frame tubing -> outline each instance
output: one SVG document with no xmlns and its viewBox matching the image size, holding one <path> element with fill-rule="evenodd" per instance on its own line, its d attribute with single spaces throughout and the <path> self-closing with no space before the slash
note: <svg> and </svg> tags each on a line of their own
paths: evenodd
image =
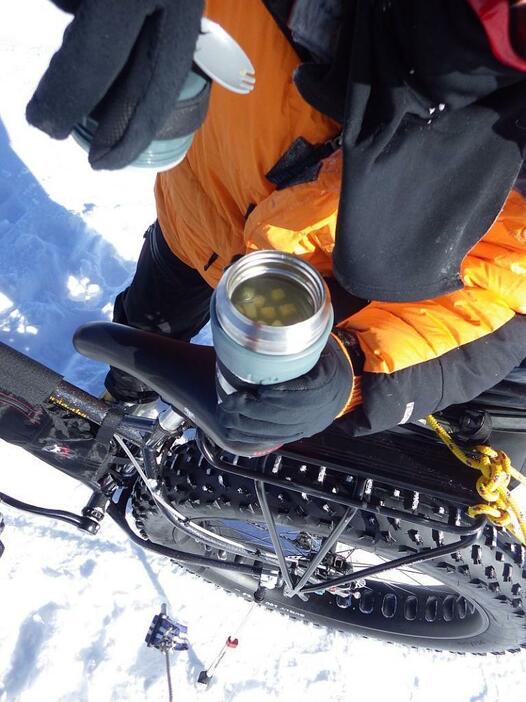
<svg viewBox="0 0 526 702">
<path fill-rule="evenodd" d="M 162 494 L 148 485 L 149 480 L 153 480 L 157 483 L 156 469 L 153 451 L 150 447 L 144 447 L 141 451 L 144 469 L 140 465 L 137 459 L 133 456 L 120 435 L 115 434 L 115 439 L 127 455 L 130 461 L 135 468 L 139 477 L 155 502 L 159 510 L 172 525 L 184 533 L 214 548 L 223 549 L 242 557 L 257 560 L 276 567 L 276 556 L 269 557 L 262 554 L 256 549 L 252 551 L 246 548 L 239 547 L 230 540 L 213 535 L 209 536 L 203 528 L 193 525 L 192 520 L 179 516 L 177 512 L 168 502 Z"/>
<path fill-rule="evenodd" d="M 467 537 L 462 537 L 460 540 L 448 545 L 431 549 L 427 549 L 418 553 L 371 567 L 363 569 L 350 575 L 343 576 L 329 581 L 324 582 L 322 586 L 311 586 L 303 589 L 303 593 L 314 593 L 324 591 L 330 588 L 342 585 L 347 585 L 359 579 L 363 579 L 393 569 L 417 563 L 420 563 L 464 549 L 477 541 L 486 521 L 483 517 L 482 519 L 477 520 L 479 526 L 477 532 Z"/>
<path fill-rule="evenodd" d="M 262 481 L 255 481 L 255 486 L 256 492 L 270 535 L 278 561 L 280 569 L 286 585 L 286 589 L 292 593 L 294 590 L 294 585 L 288 567 L 274 519 L 268 503 L 265 491 L 265 483 Z"/>
<path fill-rule="evenodd" d="M 126 505 L 131 494 L 130 489 L 122 493 L 117 503 L 111 503 L 108 508 L 107 512 L 115 522 L 127 535 L 134 543 L 143 548 L 176 561 L 193 565 L 233 571 L 257 577 L 264 573 L 272 574 L 275 570 L 275 566 L 271 569 L 267 569 L 259 565 L 253 565 L 234 563 L 230 563 L 207 557 L 189 553 L 175 549 L 168 548 L 142 538 L 131 529 L 126 519 L 125 513 Z"/>
</svg>

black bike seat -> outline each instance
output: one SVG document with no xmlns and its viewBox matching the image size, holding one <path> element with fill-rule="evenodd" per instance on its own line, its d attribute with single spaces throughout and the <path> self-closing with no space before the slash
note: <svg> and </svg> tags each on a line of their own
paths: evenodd
<svg viewBox="0 0 526 702">
<path fill-rule="evenodd" d="M 203 430 L 214 442 L 229 451 L 243 455 L 255 455 L 258 447 L 248 453 L 246 444 L 227 441 L 223 436 L 215 414 L 217 399 L 215 384 L 215 368 L 216 356 L 213 347 L 187 343 L 156 334 L 109 322 L 94 322 L 82 326 L 74 333 L 73 344 L 78 352 L 90 358 L 116 367 L 139 379 L 159 394 L 164 401 Z"/>
</svg>

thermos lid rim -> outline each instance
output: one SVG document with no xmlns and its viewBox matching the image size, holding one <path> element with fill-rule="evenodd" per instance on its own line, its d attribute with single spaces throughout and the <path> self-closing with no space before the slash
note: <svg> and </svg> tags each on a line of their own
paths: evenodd
<svg viewBox="0 0 526 702">
<path fill-rule="evenodd" d="M 274 250 L 261 250 L 246 255 L 227 269 L 220 281 L 214 296 L 215 309 L 218 321 L 225 333 L 242 346 L 266 354 L 285 355 L 301 352 L 313 344 L 323 334 L 332 315 L 329 291 L 325 282 L 317 270 L 311 265 L 300 258 L 291 254 Z M 315 310 L 313 315 L 307 319 L 292 325 L 272 326 L 253 321 L 238 311 L 232 301 L 232 293 L 242 282 L 264 274 L 269 274 L 286 278 L 302 286 L 311 299 Z"/>
</svg>

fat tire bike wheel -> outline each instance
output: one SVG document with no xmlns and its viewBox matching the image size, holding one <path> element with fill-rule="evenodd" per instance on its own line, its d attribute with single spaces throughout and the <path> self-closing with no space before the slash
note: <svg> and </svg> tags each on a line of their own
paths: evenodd
<svg viewBox="0 0 526 702">
<path fill-rule="evenodd" d="M 306 601 L 285 596 L 282 586 L 268 590 L 264 605 L 296 619 L 351 633 L 428 649 L 477 654 L 514 652 L 526 647 L 526 619 L 522 597 L 526 586 L 525 549 L 506 533 L 486 524 L 476 543 L 463 550 L 413 566 L 401 584 L 381 575 L 367 580 L 358 597 L 349 597 L 347 606 L 342 606 L 342 598 L 328 592 L 309 595 Z M 204 469 L 196 446 L 190 442 L 164 471 L 165 491 L 172 504 L 188 518 L 215 533 L 253 546 L 265 541 L 265 522 L 258 503 L 253 481 L 222 473 L 210 467 Z M 417 528 L 409 521 L 359 511 L 340 539 L 340 548 L 367 553 L 382 561 L 389 561 L 425 547 L 435 547 L 449 538 L 435 529 L 424 526 Z M 322 501 L 269 486 L 268 497 L 284 544 L 296 549 L 299 535 L 315 540 L 328 534 L 338 514 L 337 508 L 330 518 Z M 181 532 L 162 515 L 144 487 L 137 483 L 133 499 L 133 512 L 138 529 L 153 542 L 192 553 L 218 557 L 218 552 Z M 258 585 L 256 578 L 234 572 L 193 566 L 193 572 L 220 587 L 242 596 L 252 596 Z M 419 513 L 446 515 L 450 521 L 468 519 L 454 501 L 438 503 L 435 496 L 420 494 Z M 392 494 L 402 502 L 405 498 L 402 489 Z M 239 558 L 228 553 L 221 553 L 224 560 Z"/>
</svg>

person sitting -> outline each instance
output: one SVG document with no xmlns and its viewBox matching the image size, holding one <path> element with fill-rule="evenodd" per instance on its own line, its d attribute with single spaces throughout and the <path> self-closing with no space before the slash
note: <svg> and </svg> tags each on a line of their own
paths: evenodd
<svg viewBox="0 0 526 702">
<path fill-rule="evenodd" d="M 257 80 L 252 94 L 240 96 L 214 84 L 208 114 L 182 164 L 157 176 L 155 191 L 158 220 L 148 230 L 133 281 L 116 299 L 114 321 L 189 341 L 207 321 L 210 296 L 225 268 L 238 257 L 255 250 L 276 249 L 292 253 L 313 264 L 329 283 L 336 311 L 335 330 L 317 366 L 300 379 L 230 395 L 216 410 L 226 436 L 237 441 L 283 443 L 315 434 L 335 421 L 351 436 L 380 431 L 473 398 L 505 378 L 526 357 L 526 200 L 514 186 L 521 168 L 525 138 L 526 61 L 516 49 L 517 32 L 509 33 L 512 11 L 507 0 L 488 0 L 501 14 L 497 30 L 479 0 L 403 0 L 399 2 L 282 0 L 208 0 L 205 13 L 238 41 L 255 65 Z M 121 44 L 117 80 L 99 86 L 100 135 L 89 156 L 95 168 L 115 168 L 130 163 L 158 126 L 156 105 L 171 94 L 161 74 L 165 52 L 176 53 L 176 44 L 163 44 L 164 34 L 150 30 L 158 17 L 153 7 L 126 61 Z M 28 120 L 54 136 L 65 136 L 75 120 L 90 111 L 86 101 L 65 120 L 52 91 L 66 86 L 72 71 L 79 87 L 85 75 L 91 90 L 96 79 L 91 66 L 72 69 L 64 58 L 77 56 L 82 16 L 76 13 L 77 32 L 70 32 L 28 107 Z M 136 380 L 112 368 L 105 384 L 115 399 L 149 401 L 153 394 Z M 116 3 L 108 2 L 98 12 L 110 38 Z M 188 33 L 195 42 L 200 3 L 193 3 Z M 158 3 L 167 18 L 174 7 L 189 8 L 187 1 Z M 142 92 L 136 89 L 138 68 L 149 81 Z M 155 51 L 141 53 L 147 37 Z M 105 37 L 88 37 L 99 48 Z M 112 142 L 112 126 L 119 126 L 118 137 Z M 119 108 L 128 122 L 118 121 Z"/>
</svg>

